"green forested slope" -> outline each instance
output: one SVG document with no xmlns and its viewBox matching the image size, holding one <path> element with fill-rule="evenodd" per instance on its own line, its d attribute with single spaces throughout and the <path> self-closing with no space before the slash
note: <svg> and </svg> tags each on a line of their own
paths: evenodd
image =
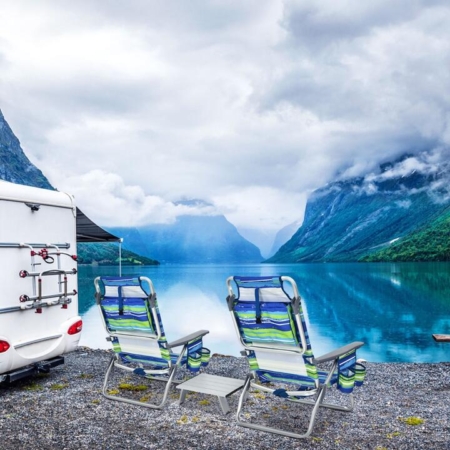
<svg viewBox="0 0 450 450">
<path fill-rule="evenodd" d="M 91 264 L 95 262 L 101 265 L 119 265 L 119 250 L 117 244 L 109 243 L 79 243 L 77 246 L 79 264 Z M 143 256 L 138 255 L 135 253 L 122 248 L 121 257 L 122 255 L 122 265 L 158 265 L 159 262 Z"/>
<path fill-rule="evenodd" d="M 388 247 L 361 258 L 361 261 L 370 262 L 407 261 L 450 261 L 450 210 L 448 209 L 441 215 L 428 225 L 408 235 L 392 244 Z"/>
<path fill-rule="evenodd" d="M 367 261 L 409 261 L 450 260 L 448 249 L 448 216 L 444 215 L 450 208 L 450 163 L 442 162 L 438 165 L 425 154 L 416 156 L 406 155 L 394 162 L 381 165 L 378 171 L 365 176 L 331 183 L 313 193 L 308 200 L 303 224 L 295 234 L 266 262 L 275 263 Z"/>
</svg>

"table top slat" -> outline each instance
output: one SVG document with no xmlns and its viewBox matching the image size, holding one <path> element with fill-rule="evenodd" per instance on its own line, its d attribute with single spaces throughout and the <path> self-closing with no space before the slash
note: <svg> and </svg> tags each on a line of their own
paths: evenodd
<svg viewBox="0 0 450 450">
<path fill-rule="evenodd" d="M 187 381 L 176 386 L 179 389 L 224 397 L 228 396 L 241 388 L 244 384 L 244 380 L 224 377 L 203 373 Z"/>
</svg>

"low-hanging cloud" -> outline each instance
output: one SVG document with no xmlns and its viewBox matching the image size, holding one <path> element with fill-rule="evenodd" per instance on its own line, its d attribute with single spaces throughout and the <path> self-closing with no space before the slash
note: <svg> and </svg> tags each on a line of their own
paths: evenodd
<svg viewBox="0 0 450 450">
<path fill-rule="evenodd" d="M 136 185 L 129 186 L 125 184 L 119 175 L 98 170 L 94 170 L 80 177 L 71 177 L 67 179 L 66 184 L 70 193 L 74 195 L 76 203 L 82 206 L 87 214 L 96 217 L 99 223 L 111 226 L 136 226 L 159 223 L 173 223 L 178 216 L 187 215 L 218 215 L 214 207 L 203 202 L 191 202 L 190 204 L 174 203 L 153 195 L 146 195 L 142 188 Z"/>
<path fill-rule="evenodd" d="M 450 7 L 446 1 L 403 0 L 395 3 L 379 0 L 368 3 L 355 0 L 296 0 L 208 2 L 204 0 L 155 2 L 131 0 L 125 6 L 118 2 L 61 2 L 21 0 L 6 0 L 2 5 L 3 22 L 0 31 L 0 106 L 27 154 L 58 189 L 75 193 L 79 206 L 99 222 L 118 224 L 122 219 L 113 215 L 116 208 L 128 212 L 128 225 L 172 220 L 184 210 L 174 202 L 184 198 L 201 198 L 214 204 L 214 212 L 226 214 L 238 227 L 272 231 L 302 217 L 306 194 L 335 179 L 376 174 L 378 165 L 408 153 L 412 158 L 402 166 L 415 163 L 414 157 L 430 149 L 450 147 L 450 27 Z M 196 209 L 195 214 L 211 214 L 211 208 Z"/>
</svg>

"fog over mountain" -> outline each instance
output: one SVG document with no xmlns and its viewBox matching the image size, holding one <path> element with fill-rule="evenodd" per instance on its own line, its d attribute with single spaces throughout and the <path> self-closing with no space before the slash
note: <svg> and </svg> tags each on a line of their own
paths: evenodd
<svg viewBox="0 0 450 450">
<path fill-rule="evenodd" d="M 235 227 L 222 216 L 187 216 L 179 216 L 174 223 L 170 224 L 149 225 L 144 227 L 134 228 L 110 228 L 109 230 L 117 235 L 124 237 L 124 245 L 131 250 L 156 259 L 164 263 L 260 263 L 263 259 L 258 248 L 240 235 Z"/>
<path fill-rule="evenodd" d="M 447 222 L 450 203 L 450 164 L 449 151 L 446 147 L 415 155 L 406 155 L 399 160 L 381 165 L 378 171 L 369 173 L 365 176 L 336 181 L 314 192 L 308 201 L 303 224 L 289 241 L 271 258 L 268 262 L 314 262 L 337 261 L 357 261 L 408 237 L 418 231 L 425 230 L 441 217 Z M 434 243 L 435 248 L 444 245 L 439 260 L 450 260 L 450 247 L 448 241 L 448 236 L 442 235 L 441 240 Z M 427 255 L 417 256 L 424 248 L 417 248 L 407 256 L 405 252 L 404 260 L 427 260 Z"/>
<path fill-rule="evenodd" d="M 223 215 L 240 230 L 254 230 L 274 237 L 281 228 L 302 218 L 306 199 L 311 192 L 338 179 L 360 178 L 406 153 L 415 155 L 450 144 L 450 77 L 450 4 L 443 0 L 375 0 L 367 3 L 359 0 L 291 0 L 210 2 L 205 0 L 157 2 L 128 0 L 125 7 L 121 2 L 3 0 L 0 33 L 0 105 L 32 163 L 44 171 L 51 185 L 75 194 L 79 205 L 92 219 L 104 225 L 140 227 L 160 223 L 170 224 L 182 215 Z M 175 202 L 199 197 L 212 204 L 213 208 L 177 206 Z"/>
<path fill-rule="evenodd" d="M 125 239 L 124 248 L 149 258 L 159 259 L 164 262 L 178 263 L 259 262 L 263 259 L 258 248 L 242 237 L 237 230 L 224 216 L 215 214 L 213 206 L 200 199 L 193 199 L 176 202 L 172 204 L 173 209 L 182 208 L 188 214 L 178 217 L 172 224 L 161 224 L 138 228 L 124 227 L 111 230 L 121 237 Z M 30 162 L 24 153 L 19 142 L 0 111 L 0 178 L 14 183 L 27 185 L 49 189 L 53 188 L 41 171 Z M 97 253 L 100 258 L 106 259 L 105 254 L 108 249 L 108 261 L 111 260 L 111 249 L 103 246 L 91 247 L 82 244 L 80 262 L 91 262 Z M 126 202 L 116 212 L 125 221 L 130 220 L 125 214 L 130 211 Z M 200 208 L 211 213 L 203 216 L 189 215 L 192 210 L 197 213 Z M 135 254 L 126 251 L 123 255 L 129 259 L 138 258 Z M 144 258 L 145 263 L 150 264 L 156 262 Z"/>
</svg>

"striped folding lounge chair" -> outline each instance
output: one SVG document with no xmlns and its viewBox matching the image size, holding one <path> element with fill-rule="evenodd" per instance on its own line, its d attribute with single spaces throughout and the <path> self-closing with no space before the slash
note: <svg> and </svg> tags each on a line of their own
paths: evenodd
<svg viewBox="0 0 450 450">
<path fill-rule="evenodd" d="M 356 360 L 356 350 L 362 346 L 364 342 L 354 342 L 318 358 L 314 357 L 303 314 L 301 301 L 295 281 L 289 277 L 241 277 L 235 276 L 227 279 L 228 292 L 227 303 L 237 332 L 244 349 L 242 353 L 247 357 L 250 369 L 238 404 L 237 417 L 238 424 L 242 426 L 295 438 L 305 438 L 311 434 L 319 407 L 327 407 L 345 412 L 353 410 L 353 386 L 363 384 L 365 373 L 364 360 Z M 311 405 L 312 410 L 307 431 L 302 434 L 252 423 L 241 419 L 244 405 L 251 387 L 258 389 L 288 400 Z M 326 388 L 334 384 L 342 392 L 350 395 L 349 406 L 324 403 Z M 318 369 L 319 364 L 327 364 L 328 371 Z M 237 296 L 233 291 L 233 285 L 237 286 Z M 286 292 L 293 290 L 292 297 Z"/>
<path fill-rule="evenodd" d="M 184 364 L 194 374 L 209 363 L 210 351 L 202 346 L 202 337 L 210 332 L 206 330 L 200 330 L 176 341 L 167 342 L 159 312 L 157 300 L 152 281 L 147 277 L 132 276 L 130 277 L 97 277 L 94 282 L 96 290 L 96 300 L 99 307 L 105 328 L 108 335 L 107 340 L 112 342 L 114 353 L 106 372 L 102 393 L 106 398 L 146 407 L 160 409 L 167 400 L 168 393 L 172 383 L 181 382 L 175 380 L 176 369 Z M 159 404 L 144 403 L 116 395 L 109 395 L 107 389 L 109 379 L 114 368 L 122 369 L 130 373 L 150 379 L 166 382 L 162 400 Z M 181 352 L 173 353 L 171 349 L 181 347 Z"/>
</svg>

